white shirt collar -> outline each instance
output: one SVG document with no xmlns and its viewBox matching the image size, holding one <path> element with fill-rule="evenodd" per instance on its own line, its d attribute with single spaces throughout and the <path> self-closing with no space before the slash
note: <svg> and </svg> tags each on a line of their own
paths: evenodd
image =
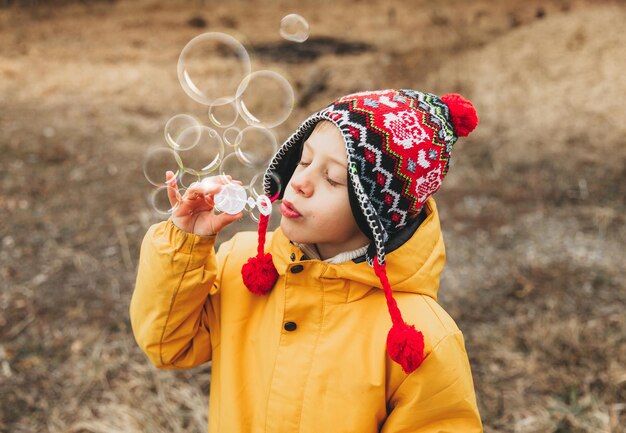
<svg viewBox="0 0 626 433">
<path fill-rule="evenodd" d="M 369 245 L 364 246 L 350 251 L 343 252 L 329 258 L 322 261 L 335 264 L 346 262 L 358 257 L 362 256 L 366 252 Z M 316 247 L 312 244 L 300 244 L 294 242 L 294 245 L 298 246 L 305 254 L 308 258 L 314 259 L 321 260 Z"/>
</svg>

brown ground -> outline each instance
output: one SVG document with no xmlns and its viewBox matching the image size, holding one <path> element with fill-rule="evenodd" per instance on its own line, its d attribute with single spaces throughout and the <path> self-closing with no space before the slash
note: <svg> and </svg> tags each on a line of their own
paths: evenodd
<svg viewBox="0 0 626 433">
<path fill-rule="evenodd" d="M 441 93 L 459 90 L 476 104 L 482 123 L 473 135 L 456 146 L 450 174 L 437 196 L 448 254 L 440 300 L 464 331 L 485 432 L 623 432 L 626 424 L 626 291 L 624 286 L 625 108 L 625 8 L 619 2 L 552 0 L 410 2 L 318 1 L 293 7 L 284 2 L 82 2 L 2 1 L 0 7 L 0 432 L 205 432 L 210 367 L 178 372 L 157 371 L 134 344 L 127 313 L 134 282 L 140 241 L 149 225 L 161 219 L 150 211 L 144 196 L 151 190 L 140 169 L 146 147 L 163 143 L 162 130 L 168 118 L 182 111 L 204 116 L 204 110 L 182 92 L 176 77 L 176 58 L 187 41 L 204 30 L 238 32 L 253 49 L 254 68 L 279 67 L 295 87 L 299 104 L 290 119 L 275 131 L 281 142 L 306 115 L 346 92 L 387 87 L 409 87 Z M 295 11 L 311 23 L 311 40 L 296 50 L 277 35 L 280 18 Z M 221 235 L 255 227 L 248 221 Z"/>
</svg>

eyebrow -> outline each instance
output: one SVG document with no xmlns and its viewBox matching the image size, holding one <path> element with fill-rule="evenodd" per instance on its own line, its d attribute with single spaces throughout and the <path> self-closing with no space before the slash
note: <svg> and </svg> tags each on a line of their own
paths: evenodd
<svg viewBox="0 0 626 433">
<path fill-rule="evenodd" d="M 347 169 L 347 165 L 345 161 L 342 162 L 341 160 L 334 158 L 328 158 L 333 162 L 334 162 L 339 165 L 340 165 L 344 168 Z M 304 144 L 304 147 L 308 147 L 312 152 L 313 150 L 312 146 L 307 140 Z"/>
</svg>

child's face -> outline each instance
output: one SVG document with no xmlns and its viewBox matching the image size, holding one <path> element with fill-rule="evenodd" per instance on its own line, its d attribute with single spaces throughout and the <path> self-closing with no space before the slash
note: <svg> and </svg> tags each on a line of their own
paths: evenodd
<svg viewBox="0 0 626 433">
<path fill-rule="evenodd" d="M 323 260 L 342 252 L 351 250 L 367 245 L 370 241 L 359 229 L 352 214 L 349 202 L 347 174 L 347 156 L 343 139 L 339 130 L 334 124 L 326 121 L 320 121 L 304 144 L 301 160 L 285 190 L 281 209 L 282 217 L 280 226 L 287 238 L 294 242 L 301 243 L 315 244 Z M 285 206 L 295 208 L 300 215 L 295 217 L 293 212 L 285 210 Z"/>
</svg>

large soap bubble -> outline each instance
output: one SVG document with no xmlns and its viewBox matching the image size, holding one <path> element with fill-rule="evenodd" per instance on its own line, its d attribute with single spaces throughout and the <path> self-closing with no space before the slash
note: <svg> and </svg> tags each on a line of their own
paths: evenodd
<svg viewBox="0 0 626 433">
<path fill-rule="evenodd" d="M 273 71 L 261 70 L 246 76 L 242 81 L 237 91 L 238 98 L 237 103 L 239 112 L 248 125 L 272 128 L 279 125 L 285 121 L 293 110 L 295 98 L 292 86 L 283 76 Z"/>
<path fill-rule="evenodd" d="M 284 38 L 288 40 L 301 43 L 307 40 L 309 36 L 309 24 L 302 16 L 295 14 L 288 14 L 281 20 L 280 29 L 280 35 Z"/>
<path fill-rule="evenodd" d="M 185 92 L 194 100 L 205 105 L 225 104 L 235 99 L 239 88 L 241 81 L 251 73 L 251 64 L 249 55 L 244 46 L 236 39 L 228 34 L 217 32 L 208 32 L 195 37 L 182 49 L 178 62 L 177 71 L 179 80 Z"/>
<path fill-rule="evenodd" d="M 178 140 L 185 150 L 178 151 L 184 170 L 198 176 L 203 176 L 217 169 L 223 158 L 224 154 L 224 146 L 221 138 L 215 130 L 206 126 L 200 125 L 188 128 L 181 133 Z"/>
</svg>

